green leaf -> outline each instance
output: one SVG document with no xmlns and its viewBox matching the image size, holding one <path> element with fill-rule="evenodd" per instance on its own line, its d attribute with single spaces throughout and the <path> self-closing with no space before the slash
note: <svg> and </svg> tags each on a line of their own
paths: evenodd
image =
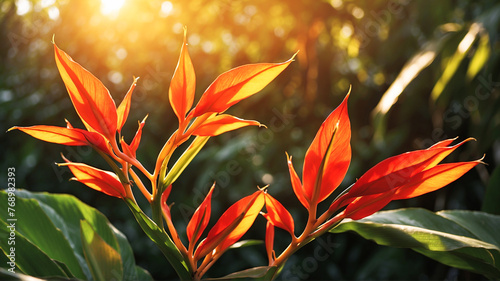
<svg viewBox="0 0 500 281">
<path fill-rule="evenodd" d="M 125 236 L 110 224 L 106 217 L 97 210 L 85 204 L 73 196 L 64 194 L 32 193 L 25 190 L 16 190 L 16 204 L 15 209 L 19 234 L 16 238 L 21 237 L 26 233 L 30 235 L 25 238 L 27 243 L 17 242 L 16 253 L 26 252 L 31 254 L 22 254 L 23 258 L 27 260 L 25 264 L 18 263 L 20 269 L 26 274 L 39 277 L 56 276 L 65 276 L 87 280 L 93 277 L 84 255 L 80 227 L 80 221 L 85 220 L 100 238 L 115 251 L 119 252 L 123 265 L 123 280 L 137 280 L 140 275 L 140 280 L 152 280 L 151 276 L 144 270 L 136 266 L 132 250 Z M 76 259 L 78 267 L 84 274 L 77 275 L 79 271 L 75 271 L 75 259 L 55 258 L 53 250 L 47 251 L 39 246 L 47 245 L 64 249 L 67 256 L 70 251 Z M 41 275 L 38 271 L 44 271 L 55 266 L 45 264 L 47 258 L 58 266 L 58 272 L 62 271 L 67 274 Z M 6 192 L 0 191 L 0 200 L 7 203 Z M 6 213 L 6 206 L 0 204 L 0 211 Z M 46 232 L 45 228 L 50 228 Z"/>
<path fill-rule="evenodd" d="M 209 278 L 205 280 L 230 280 L 248 278 L 254 278 L 252 279 L 260 278 L 264 277 L 268 272 L 271 269 L 273 269 L 277 267 L 263 266 L 259 266 L 261 267 L 256 267 L 229 274 L 223 277 L 217 278 Z"/>
<path fill-rule="evenodd" d="M 113 280 L 123 280 L 123 267 L 120 254 L 112 247 L 103 240 L 94 230 L 87 221 L 83 220 L 81 222 L 81 235 L 84 254 L 93 276 L 94 280 L 100 281 Z"/>
<path fill-rule="evenodd" d="M 183 154 L 179 158 L 173 166 L 164 179 L 163 184 L 165 187 L 173 183 L 180 175 L 188 165 L 199 152 L 203 147 L 209 139 L 211 137 L 205 136 L 203 137 L 197 136 Z"/>
<path fill-rule="evenodd" d="M 380 245 L 404 248 L 409 248 L 447 265 L 481 274 L 489 278 L 500 278 L 500 265 L 494 261 L 500 260 L 500 240 L 495 235 L 500 233 L 500 217 L 480 212 L 466 211 L 446 211 L 434 213 L 423 209 L 414 208 L 380 212 L 358 221 L 346 220 L 330 231 L 336 233 L 353 231 L 365 238 L 372 240 Z"/>
<path fill-rule="evenodd" d="M 31 244 L 35 245 L 45 254 L 52 259 L 63 263 L 67 266 L 74 276 L 81 279 L 85 279 L 89 277 L 85 275 L 82 269 L 81 258 L 77 257 L 78 253 L 74 251 L 63 232 L 57 228 L 49 216 L 44 211 L 39 202 L 33 199 L 25 199 L 18 195 L 16 199 L 16 204 L 14 213 L 17 220 L 15 224 L 17 232 L 28 240 Z M 1 202 L 7 202 L 7 194 L 3 191 L 0 195 Z M 1 212 L 7 214 L 7 204 L 3 204 L 0 208 Z"/>
<path fill-rule="evenodd" d="M 493 171 L 490 177 L 487 185 L 483 203 L 481 210 L 493 214 L 500 215 L 500 205 L 498 204 L 500 201 L 500 166 L 497 166 Z"/>
<path fill-rule="evenodd" d="M 11 222 L 7 223 L 2 219 L 0 222 L 0 247 L 4 255 L 8 258 L 13 260 L 14 264 L 2 264 L 2 267 L 13 268 L 16 273 L 19 272 L 39 277 L 48 277 L 53 276 L 68 277 L 64 270 L 51 258 L 17 231 L 14 231 L 14 239 L 10 240 L 7 238 L 11 237 L 11 232 L 8 226 Z M 15 245 L 13 244 L 9 245 L 9 241 L 15 241 Z M 18 225 L 19 221 L 15 223 Z"/>
</svg>

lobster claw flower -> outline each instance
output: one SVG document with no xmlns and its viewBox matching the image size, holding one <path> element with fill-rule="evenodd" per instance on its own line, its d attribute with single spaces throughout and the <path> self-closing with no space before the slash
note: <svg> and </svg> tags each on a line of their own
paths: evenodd
<svg viewBox="0 0 500 281">
<path fill-rule="evenodd" d="M 18 129 L 38 139 L 53 143 L 71 146 L 83 146 L 90 145 L 108 154 L 112 154 L 109 142 L 115 141 L 116 132 L 120 132 L 126 120 L 130 110 L 131 96 L 136 84 L 138 78 L 135 78 L 128 92 L 117 109 L 109 92 L 102 82 L 75 61 L 54 43 L 55 57 L 57 66 L 75 109 L 83 122 L 87 130 L 75 128 L 67 121 L 66 128 L 62 127 L 41 125 L 28 127 L 13 127 L 8 130 Z"/>
<path fill-rule="evenodd" d="M 409 152 L 392 157 L 382 161 L 369 170 L 354 184 L 349 192 L 345 196 L 345 198 L 339 198 L 340 205 L 348 205 L 344 211 L 346 217 L 354 219 L 360 219 L 376 212 L 393 200 L 407 199 L 412 198 L 437 190 L 454 181 L 460 177 L 482 161 L 474 161 L 439 164 L 444 158 L 466 142 L 473 139 L 469 138 L 453 146 L 448 146 L 454 140 L 452 139 L 443 141 L 436 144 L 427 149 Z"/>
<path fill-rule="evenodd" d="M 81 163 L 75 163 L 70 161 L 63 157 L 66 163 L 57 164 L 60 166 L 67 166 L 74 175 L 73 179 L 82 183 L 93 189 L 101 192 L 108 195 L 120 198 L 126 198 L 127 194 L 124 187 L 120 181 L 117 175 L 111 172 L 103 170 Z"/>
<path fill-rule="evenodd" d="M 229 247 L 238 241 L 249 229 L 255 220 L 265 203 L 264 192 L 260 190 L 239 200 L 227 209 L 211 229 L 204 240 L 199 243 L 194 255 L 195 260 L 199 260 L 200 258 L 205 256 L 209 253 L 221 254 Z"/>
</svg>

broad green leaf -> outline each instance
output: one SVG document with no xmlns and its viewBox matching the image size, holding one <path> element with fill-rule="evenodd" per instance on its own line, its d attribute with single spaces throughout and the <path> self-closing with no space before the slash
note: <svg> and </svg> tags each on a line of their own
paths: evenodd
<svg viewBox="0 0 500 281">
<path fill-rule="evenodd" d="M 130 246 L 125 236 L 112 226 L 104 215 L 97 210 L 85 204 L 73 196 L 64 194 L 32 193 L 25 190 L 16 190 L 16 212 L 30 210 L 38 206 L 37 212 L 30 212 L 30 218 L 25 220 L 17 216 L 21 213 L 16 213 L 20 228 L 31 230 L 32 226 L 29 219 L 35 220 L 41 220 L 48 217 L 47 225 L 52 225 L 62 236 L 61 240 L 56 240 L 52 237 L 47 235 L 53 232 L 35 232 L 34 235 L 38 235 L 37 239 L 55 240 L 55 244 L 62 245 L 66 244 L 58 244 L 63 242 L 68 244 L 73 254 L 76 258 L 85 275 L 77 276 L 66 260 L 53 260 L 63 271 L 72 273 L 70 277 L 75 277 L 81 279 L 91 279 L 92 275 L 85 259 L 82 246 L 82 242 L 80 230 L 80 221 L 85 220 L 105 243 L 109 245 L 120 254 L 123 264 L 123 280 L 137 280 L 139 275 L 141 280 L 152 280 L 151 276 L 144 270 L 136 266 L 133 254 Z M 6 200 L 6 193 L 2 191 L 0 194 L 0 200 Z M 30 272 L 24 272 L 33 276 L 44 277 Z M 39 245 L 28 239 L 30 243 L 39 246 Z M 42 248 L 41 250 L 42 254 L 47 254 Z M 4 209 L 2 204 L 0 210 Z"/>
<path fill-rule="evenodd" d="M 89 277 L 85 275 L 82 269 L 81 258 L 76 257 L 79 254 L 74 251 L 63 232 L 59 229 L 41 207 L 39 202 L 34 199 L 25 199 L 18 195 L 16 199 L 15 213 L 16 223 L 16 231 L 26 238 L 29 242 L 35 245 L 48 256 L 52 259 L 64 263 L 70 269 L 74 276 L 81 279 L 85 279 Z M 7 203 L 7 195 L 3 191 L 0 195 L 0 200 Z M 7 207 L 5 203 L 0 208 L 1 212 L 7 214 Z"/>
<path fill-rule="evenodd" d="M 0 221 L 0 247 L 4 255 L 9 259 L 11 255 L 15 260 L 15 272 L 25 273 L 26 274 L 41 277 L 57 276 L 64 277 L 68 277 L 64 270 L 51 258 L 17 231 L 14 232 L 15 236 L 15 245 L 9 245 L 9 238 L 11 234 L 9 227 L 7 226 L 11 223 L 4 222 L 3 217 Z M 2 264 L 2 267 L 10 268 L 11 264 Z M 11 247 L 15 247 L 15 251 L 11 251 Z M 16 226 L 21 222 L 18 219 Z M 6 194 L 5 193 L 1 193 L 0 195 Z M 1 198 L 2 200 L 6 198 Z"/>
<path fill-rule="evenodd" d="M 358 221 L 346 220 L 330 231 L 336 233 L 348 231 L 353 231 L 365 238 L 372 240 L 380 245 L 404 248 L 410 248 L 442 263 L 450 266 L 479 273 L 489 278 L 500 278 L 500 266 L 496 261 L 500 260 L 500 246 L 499 239 L 495 235 L 500 232 L 500 217 L 485 213 L 469 211 L 446 211 L 435 213 L 422 209 L 414 208 L 380 212 Z"/>
<path fill-rule="evenodd" d="M 92 228 L 88 222 L 81 220 L 81 235 L 84 254 L 93 276 L 94 280 L 102 281 L 109 280 L 123 280 L 123 267 L 120 254 L 112 247 L 103 240 Z"/>
<path fill-rule="evenodd" d="M 230 280 L 248 278 L 254 278 L 254 279 L 263 277 L 267 274 L 270 269 L 274 269 L 277 267 L 263 266 L 259 266 L 261 267 L 256 267 L 229 274 L 223 277 L 217 278 L 209 278 L 205 280 Z"/>
</svg>

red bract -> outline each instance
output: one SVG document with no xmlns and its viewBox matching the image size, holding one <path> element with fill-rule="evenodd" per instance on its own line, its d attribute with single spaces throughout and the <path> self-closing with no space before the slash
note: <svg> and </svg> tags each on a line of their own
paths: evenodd
<svg viewBox="0 0 500 281">
<path fill-rule="evenodd" d="M 308 209 L 314 208 L 320 202 L 326 199 L 338 186 L 342 181 L 346 173 L 349 166 L 351 157 L 350 136 L 350 123 L 347 111 L 347 103 L 349 94 L 347 94 L 340 106 L 335 109 L 322 124 L 306 154 L 303 169 L 303 183 L 302 185 L 291 163 L 291 157 L 288 158 L 288 162 L 293 188 L 300 202 Z"/>
<path fill-rule="evenodd" d="M 266 219 L 275 226 L 283 229 L 289 232 L 294 237 L 294 222 L 292 217 L 286 208 L 278 201 L 270 195 L 266 193 L 265 196 L 265 204 L 267 212 L 266 214 L 263 214 Z"/>
<path fill-rule="evenodd" d="M 69 161 L 63 157 L 66 163 L 59 164 L 59 166 L 66 166 L 70 169 L 74 176 L 74 179 L 86 185 L 91 188 L 101 192 L 108 195 L 120 198 L 128 197 L 125 190 L 117 175 L 111 172 L 98 169 L 82 163 L 74 163 Z"/>
<path fill-rule="evenodd" d="M 266 225 L 266 232 L 265 241 L 266 251 L 268 256 L 269 264 L 271 265 L 274 260 L 275 256 L 274 257 L 275 253 L 273 249 L 274 243 L 274 226 L 269 220 Z"/>
<path fill-rule="evenodd" d="M 215 253 L 220 254 L 240 239 L 247 231 L 253 223 L 263 206 L 265 201 L 263 191 L 258 190 L 254 193 L 239 200 L 226 210 L 209 232 L 206 239 L 201 242 L 195 252 L 195 261 L 202 257 L 215 250 Z"/>
<path fill-rule="evenodd" d="M 211 188 L 209 192 L 204 200 L 196 210 L 193 215 L 186 228 L 186 232 L 190 246 L 190 249 L 198 240 L 208 224 L 210 219 L 211 209 L 211 198 L 215 185 L 214 183 Z"/>
<path fill-rule="evenodd" d="M 407 199 L 422 195 L 429 192 L 437 190 L 454 181 L 481 162 L 477 161 L 442 164 L 438 165 L 443 159 L 460 146 L 471 139 L 468 139 L 456 145 L 447 147 L 454 140 L 447 140 L 436 144 L 428 149 L 409 152 L 389 158 L 379 163 L 364 174 L 352 187 L 350 191 L 334 203 L 331 208 L 338 208 L 344 205 L 348 204 L 345 211 L 346 216 L 355 219 L 359 219 L 367 216 L 379 210 L 393 200 Z"/>
</svg>

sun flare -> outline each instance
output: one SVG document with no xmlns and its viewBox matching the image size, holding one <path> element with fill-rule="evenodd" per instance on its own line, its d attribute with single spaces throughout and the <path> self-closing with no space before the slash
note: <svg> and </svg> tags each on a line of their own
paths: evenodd
<svg viewBox="0 0 500 281">
<path fill-rule="evenodd" d="M 118 12 L 124 4 L 125 0 L 101 0 L 101 13 L 105 15 Z"/>
</svg>

